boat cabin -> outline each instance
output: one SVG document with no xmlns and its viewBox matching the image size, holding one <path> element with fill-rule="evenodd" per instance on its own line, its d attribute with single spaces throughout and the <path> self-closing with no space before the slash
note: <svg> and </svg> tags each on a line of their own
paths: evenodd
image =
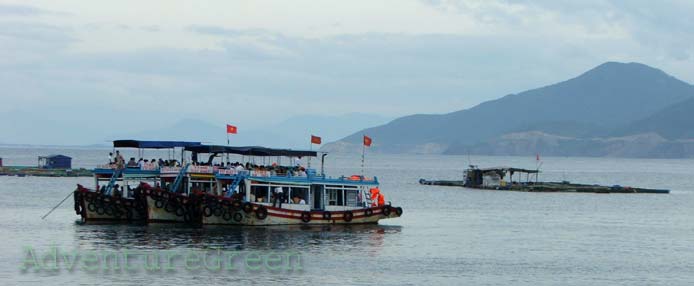
<svg viewBox="0 0 694 286">
<path fill-rule="evenodd" d="M 470 166 L 470 168 L 465 171 L 465 186 L 475 188 L 494 188 L 496 189 L 509 188 L 516 184 L 529 184 L 538 179 L 539 170 L 534 170 L 509 167 L 497 167 L 481 169 L 475 166 Z"/>
<path fill-rule="evenodd" d="M 191 166 L 189 185 L 191 191 L 200 191 L 226 197 L 236 196 L 244 201 L 296 210 L 346 210 L 360 208 L 370 204 L 368 192 L 372 188 L 378 188 L 377 178 L 369 179 L 359 176 L 332 178 L 322 173 L 318 174 L 316 170 L 295 164 L 291 165 L 282 165 L 282 158 L 289 159 L 284 161 L 294 162 L 294 158 L 306 157 L 310 158 L 317 157 L 317 152 L 313 151 L 268 148 L 255 146 L 247 147 L 212 146 L 203 145 L 199 146 L 186 147 L 185 150 L 195 153 L 190 158 L 201 158 L 200 154 L 209 154 L 208 159 L 203 166 Z M 235 154 L 257 159 L 263 163 L 258 164 L 246 162 L 246 164 L 231 163 L 223 164 L 213 164 L 215 157 L 222 157 L 229 154 Z"/>
</svg>

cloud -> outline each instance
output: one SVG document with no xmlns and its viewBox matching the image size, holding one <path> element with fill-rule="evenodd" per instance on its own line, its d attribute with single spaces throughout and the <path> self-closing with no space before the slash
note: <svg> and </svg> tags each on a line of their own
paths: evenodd
<svg viewBox="0 0 694 286">
<path fill-rule="evenodd" d="M 637 4 L 605 1 L 566 2 L 546 1 L 492 1 L 470 2 L 440 0 L 423 2 L 404 2 L 405 13 L 394 5 L 389 13 L 380 10 L 380 20 L 388 23 L 366 32 L 353 33 L 356 20 L 349 13 L 325 22 L 329 15 L 316 20 L 296 19 L 301 23 L 331 23 L 322 30 L 337 29 L 333 34 L 289 33 L 263 26 L 199 22 L 183 22 L 177 25 L 154 24 L 134 16 L 126 21 L 105 21 L 81 20 L 76 16 L 67 20 L 23 18 L 0 21 L 0 52 L 7 56 L 0 57 L 0 84 L 3 88 L 0 120 L 18 142 L 55 140 L 55 130 L 84 121 L 88 132 L 76 129 L 62 139 L 69 143 L 93 142 L 106 138 L 111 131 L 105 125 L 135 131 L 145 122 L 148 129 L 170 125 L 179 118 L 197 118 L 211 122 L 234 122 L 245 128 L 267 125 L 301 114 L 328 115 L 361 112 L 391 117 L 416 113 L 444 113 L 470 107 L 483 101 L 564 80 L 606 61 L 642 62 L 662 69 L 689 82 L 693 82 L 691 19 L 685 16 L 692 5 L 685 2 L 644 9 Z M 56 119 L 55 126 L 30 128 L 11 123 L 24 117 Z M 432 22 L 405 33 L 388 27 L 400 27 L 399 22 L 406 18 L 417 23 Z M 451 23 L 462 23 L 461 27 L 439 28 Z M 54 5 L 42 10 L 63 10 Z"/>
<path fill-rule="evenodd" d="M 41 14 L 45 12 L 44 10 L 35 7 L 22 5 L 0 4 L 0 16 L 33 16 Z"/>
</svg>

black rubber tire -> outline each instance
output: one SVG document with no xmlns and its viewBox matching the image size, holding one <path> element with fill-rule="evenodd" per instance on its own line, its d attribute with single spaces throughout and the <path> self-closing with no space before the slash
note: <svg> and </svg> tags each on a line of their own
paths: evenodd
<svg viewBox="0 0 694 286">
<path fill-rule="evenodd" d="M 256 217 L 257 218 L 261 220 L 263 220 L 268 217 L 268 212 L 267 208 L 263 206 L 259 206 L 255 211 Z"/>
<path fill-rule="evenodd" d="M 386 205 L 384 206 L 383 206 L 382 210 L 382 214 L 387 217 L 388 216 L 390 216 L 392 209 L 390 206 Z"/>
<path fill-rule="evenodd" d="M 226 212 L 222 215 L 222 219 L 224 219 L 225 221 L 229 221 L 233 218 L 232 217 L 231 213 L 227 212 Z"/>
<path fill-rule="evenodd" d="M 332 216 L 330 212 L 326 211 L 327 212 L 323 212 L 322 217 L 323 215 L 323 219 L 328 220 L 330 220 Z"/>
<path fill-rule="evenodd" d="M 105 208 L 102 206 L 98 206 L 96 209 L 96 213 L 100 215 L 104 215 L 105 212 Z"/>
<path fill-rule="evenodd" d="M 253 211 L 253 205 L 251 203 L 247 202 L 243 204 L 243 208 L 242 206 L 244 212 L 249 213 Z"/>
<path fill-rule="evenodd" d="M 181 217 L 185 215 L 186 213 L 184 208 L 182 207 L 178 207 L 175 211 L 176 216 Z"/>
<path fill-rule="evenodd" d="M 164 206 L 164 201 L 162 200 L 156 200 L 155 203 L 155 207 L 158 208 L 163 208 Z"/>
<path fill-rule="evenodd" d="M 97 209 L 96 205 L 93 203 L 91 202 L 87 204 L 87 209 L 92 212 L 95 212 Z"/>
<path fill-rule="evenodd" d="M 239 212 L 238 212 L 233 215 L 233 220 L 237 222 L 241 222 L 243 218 L 243 214 L 242 214 Z"/>
<path fill-rule="evenodd" d="M 369 217 L 373 215 L 373 210 L 371 209 L 367 209 L 364 211 L 364 215 L 367 217 Z"/>
<path fill-rule="evenodd" d="M 213 210 L 213 214 L 218 217 L 222 216 L 224 212 L 223 211 L 221 207 L 217 207 Z"/>
<path fill-rule="evenodd" d="M 352 212 L 351 211 L 347 211 L 343 213 L 343 219 L 345 222 L 349 222 L 352 221 L 352 220 L 354 216 Z"/>
<path fill-rule="evenodd" d="M 203 215 L 206 217 L 211 217 L 213 212 L 211 207 L 209 206 L 205 206 L 203 209 Z"/>
<path fill-rule="evenodd" d="M 395 211 L 398 216 L 401 216 L 403 213 L 403 209 L 401 207 L 397 207 L 396 209 L 395 207 Z"/>
<path fill-rule="evenodd" d="M 104 213 L 109 216 L 113 216 L 114 214 L 114 210 L 112 206 L 106 206 L 104 209 Z"/>
<path fill-rule="evenodd" d="M 232 207 L 232 209 L 236 210 L 241 209 L 242 205 L 242 203 L 240 201 L 236 200 L 237 201 L 233 201 L 231 205 Z"/>
<path fill-rule="evenodd" d="M 228 200 L 222 200 L 222 206 L 227 207 L 227 208 L 231 206 L 231 202 Z"/>
<path fill-rule="evenodd" d="M 164 209 L 165 211 L 171 213 L 175 213 L 177 208 L 178 207 L 171 202 L 165 204 Z"/>
<path fill-rule="evenodd" d="M 301 213 L 301 218 L 302 222 L 307 223 L 311 221 L 311 213 L 307 211 L 305 211 Z"/>
</svg>

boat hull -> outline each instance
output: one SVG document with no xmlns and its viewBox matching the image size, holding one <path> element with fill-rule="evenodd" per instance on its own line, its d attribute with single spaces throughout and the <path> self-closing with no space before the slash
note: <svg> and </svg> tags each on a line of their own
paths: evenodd
<svg viewBox="0 0 694 286">
<path fill-rule="evenodd" d="M 218 201 L 213 203 L 214 200 L 206 199 L 202 201 L 201 212 L 201 221 L 203 225 L 232 225 L 255 226 L 284 225 L 321 225 L 344 224 L 376 224 L 379 220 L 384 219 L 400 217 L 402 214 L 402 208 L 387 206 L 339 211 L 305 211 L 281 208 L 252 203 L 231 202 L 222 204 Z"/>
<path fill-rule="evenodd" d="M 159 190 L 155 189 L 146 191 L 147 209 L 147 221 L 153 223 L 194 223 L 199 222 L 198 215 L 194 197 L 190 197 L 183 195 L 169 192 L 165 190 Z"/>
<path fill-rule="evenodd" d="M 83 222 L 108 222 L 125 223 L 143 221 L 146 219 L 146 215 L 144 201 L 136 198 L 120 198 L 104 195 L 100 193 L 84 189 L 78 189 L 73 193 L 75 206 L 74 207 L 77 214 L 80 215 Z"/>
</svg>

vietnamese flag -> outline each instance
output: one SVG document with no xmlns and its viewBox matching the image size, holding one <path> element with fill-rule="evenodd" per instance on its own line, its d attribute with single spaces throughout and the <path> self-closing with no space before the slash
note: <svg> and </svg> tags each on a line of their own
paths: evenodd
<svg viewBox="0 0 694 286">
<path fill-rule="evenodd" d="M 232 125 L 227 124 L 226 127 L 227 133 L 230 134 L 237 134 L 237 127 Z"/>
<path fill-rule="evenodd" d="M 322 142 L 321 137 L 316 136 L 312 135 L 311 136 L 311 143 L 314 144 L 321 144 Z"/>
<path fill-rule="evenodd" d="M 370 147 L 372 143 L 372 139 L 369 137 L 365 135 L 363 137 L 363 142 L 364 146 Z"/>
</svg>

